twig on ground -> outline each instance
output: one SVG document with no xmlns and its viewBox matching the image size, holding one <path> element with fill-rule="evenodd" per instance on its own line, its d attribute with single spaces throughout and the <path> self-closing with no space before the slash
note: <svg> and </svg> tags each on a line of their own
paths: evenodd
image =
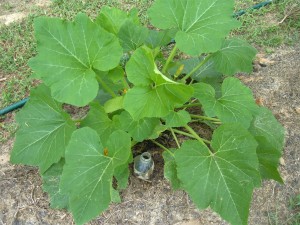
<svg viewBox="0 0 300 225">
<path fill-rule="evenodd" d="M 300 14 L 300 9 L 298 5 L 298 3 L 293 4 L 289 5 L 288 5 L 285 10 L 285 14 L 283 18 L 278 24 L 279 25 L 283 23 L 288 17 L 290 17 L 294 15 L 299 16 Z"/>
</svg>

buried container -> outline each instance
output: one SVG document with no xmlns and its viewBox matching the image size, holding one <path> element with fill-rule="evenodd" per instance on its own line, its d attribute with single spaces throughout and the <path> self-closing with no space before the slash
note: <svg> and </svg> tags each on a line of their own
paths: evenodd
<svg viewBox="0 0 300 225">
<path fill-rule="evenodd" d="M 154 168 L 154 162 L 149 152 L 145 152 L 140 155 L 136 156 L 134 160 L 134 174 L 139 178 L 143 180 L 149 180 L 153 172 Z"/>
</svg>

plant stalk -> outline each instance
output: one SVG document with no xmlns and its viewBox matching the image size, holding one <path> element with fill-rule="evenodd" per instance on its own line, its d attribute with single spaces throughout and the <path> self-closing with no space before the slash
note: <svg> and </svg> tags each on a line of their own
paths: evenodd
<svg viewBox="0 0 300 225">
<path fill-rule="evenodd" d="M 215 122 L 219 122 L 217 123 L 222 122 L 218 119 L 209 117 L 197 115 L 191 115 L 192 118 L 200 119 L 205 120 L 214 121 Z"/>
<path fill-rule="evenodd" d="M 130 88 L 130 87 L 126 79 L 125 75 L 124 74 L 122 81 L 123 85 L 126 90 L 129 90 Z"/>
<path fill-rule="evenodd" d="M 109 87 L 100 77 L 101 76 L 96 76 L 98 82 L 100 83 L 104 90 L 108 92 L 113 98 L 116 97 L 118 96 L 113 92 L 114 91 L 110 88 Z"/>
<path fill-rule="evenodd" d="M 174 132 L 180 134 L 181 134 L 188 137 L 195 138 L 195 136 L 186 132 L 175 129 L 173 129 Z M 211 142 L 205 139 L 198 137 L 205 143 L 210 144 Z"/>
<path fill-rule="evenodd" d="M 152 142 L 163 149 L 168 152 L 173 156 L 174 156 L 174 153 L 172 152 L 167 148 L 161 144 L 155 141 L 156 140 L 151 140 L 151 142 Z"/>
<path fill-rule="evenodd" d="M 131 147 L 134 147 L 138 142 L 133 140 L 131 142 Z"/>
<path fill-rule="evenodd" d="M 208 141 L 204 141 L 204 139 L 200 138 L 198 134 L 190 127 L 187 125 L 184 126 L 185 128 L 186 129 L 192 134 L 194 138 L 204 145 L 205 145 L 205 142 L 209 144 L 212 142 Z"/>
<path fill-rule="evenodd" d="M 165 64 L 162 70 L 162 73 L 165 74 L 167 70 L 169 65 L 174 58 L 176 54 L 177 49 L 177 45 L 175 44 Z"/>
<path fill-rule="evenodd" d="M 209 55 L 203 60 L 189 73 L 184 77 L 183 76 L 182 81 L 185 81 L 191 76 L 199 69 L 211 58 L 212 54 Z"/>
<path fill-rule="evenodd" d="M 171 127 L 170 130 L 175 141 L 178 147 L 179 149 L 180 147 L 180 145 L 176 135 L 174 132 L 174 131 Z"/>
<path fill-rule="evenodd" d="M 180 107 L 178 108 L 186 108 L 198 106 L 201 106 L 201 103 L 189 103 L 191 104 L 187 104 Z"/>
</svg>

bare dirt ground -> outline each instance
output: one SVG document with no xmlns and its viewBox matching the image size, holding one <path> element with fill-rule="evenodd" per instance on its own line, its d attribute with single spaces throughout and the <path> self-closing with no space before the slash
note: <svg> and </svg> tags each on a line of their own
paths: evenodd
<svg viewBox="0 0 300 225">
<path fill-rule="evenodd" d="M 286 130 L 286 144 L 281 162 L 280 170 L 285 182 L 284 186 L 269 180 L 263 183 L 263 187 L 255 191 L 249 218 L 249 224 L 253 225 L 282 224 L 292 224 L 292 216 L 297 212 L 289 207 L 289 199 L 300 193 L 300 114 L 299 110 L 300 104 L 300 47 L 279 49 L 277 53 L 270 56 L 266 67 L 260 67 L 258 72 L 254 73 L 250 76 L 239 76 L 242 81 L 252 88 L 254 94 L 260 103 L 271 109 L 277 118 L 284 126 Z M 220 224 L 227 224 L 214 213 L 209 210 L 200 211 L 194 207 L 187 194 L 182 191 L 173 192 L 167 181 L 163 179 L 163 161 L 158 148 L 144 149 L 153 153 L 156 166 L 152 182 L 148 183 L 131 176 L 128 189 L 122 192 L 122 204 L 114 204 L 101 216 L 88 224 L 138 224 L 153 225 L 176 224 L 180 225 L 187 221 L 195 225 Z M 0 152 L 0 224 L 34 224 L 74 224 L 71 215 L 65 211 L 50 209 L 47 196 L 42 190 L 41 180 L 37 170 L 33 167 L 13 165 L 9 164 L 9 154 L 14 141 L 11 139 L 1 145 Z"/>
<path fill-rule="evenodd" d="M 48 0 L 0 0 L 0 25 L 2 24 L 9 25 L 9 24 L 14 22 L 19 21 L 25 18 L 33 7 L 45 7 L 50 5 L 52 1 Z"/>
<path fill-rule="evenodd" d="M 284 225 L 293 224 L 293 215 L 299 213 L 299 209 L 290 209 L 289 199 L 300 193 L 300 45 L 299 47 L 278 49 L 276 53 L 268 57 L 262 64 L 267 64 L 262 67 L 258 66 L 258 71 L 249 76 L 239 76 L 241 80 L 251 88 L 259 102 L 272 110 L 276 117 L 284 126 L 286 130 L 286 143 L 280 168 L 281 173 L 285 181 L 284 186 L 272 181 L 265 181 L 262 187 L 254 192 L 249 219 L 249 225 L 262 225 L 273 224 Z M 163 225 L 167 224 L 174 225 L 223 225 L 228 224 L 221 220 L 218 215 L 208 209 L 203 211 L 197 210 L 184 191 L 172 191 L 169 184 L 163 177 L 163 161 L 160 150 L 150 145 L 145 145 L 139 150 L 152 152 L 156 165 L 151 183 L 142 181 L 131 175 L 128 188 L 122 192 L 122 204 L 112 204 L 110 209 L 88 224 L 93 225 L 123 225 L 128 224 Z M 47 194 L 43 193 L 41 180 L 38 170 L 33 167 L 15 165 L 9 164 L 9 155 L 13 145 L 14 139 L 10 138 L 0 145 L 0 225 L 52 225 L 56 224 L 67 225 L 74 224 L 72 217 L 67 211 L 50 209 Z M 48 2 L 41 0 L 23 0 L 0 0 L 0 5 L 4 4 L 18 5 L 18 11 L 13 7 L 9 10 L 9 6 L 4 10 L 0 11 L 0 16 L 5 16 L 18 12 L 28 13 L 26 3 L 36 4 Z M 14 113 L 7 116 L 3 123 L 14 123 Z"/>
</svg>

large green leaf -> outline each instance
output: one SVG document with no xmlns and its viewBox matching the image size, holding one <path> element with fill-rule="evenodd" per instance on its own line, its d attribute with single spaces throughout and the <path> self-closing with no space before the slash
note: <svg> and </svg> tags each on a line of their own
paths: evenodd
<svg viewBox="0 0 300 225">
<path fill-rule="evenodd" d="M 110 113 L 114 112 L 123 108 L 123 104 L 124 96 L 119 96 L 114 98 L 113 98 L 107 101 L 104 105 L 104 109 L 106 113 Z"/>
<path fill-rule="evenodd" d="M 140 25 L 138 25 L 133 22 L 129 20 L 127 20 L 127 21 L 123 23 L 118 34 L 119 39 L 125 53 L 126 52 L 131 51 L 136 49 L 142 45 L 143 45 L 147 37 L 149 32 L 147 28 Z"/>
<path fill-rule="evenodd" d="M 159 31 L 155 30 L 150 30 L 147 38 L 145 41 L 145 45 L 146 45 L 150 48 L 154 49 L 158 47 L 164 46 L 171 42 L 172 38 L 173 38 L 171 35 L 172 31 L 168 30 Z"/>
<path fill-rule="evenodd" d="M 205 82 L 206 79 L 220 79 L 223 75 L 215 69 L 215 65 L 213 61 L 210 60 L 197 70 L 192 76 L 193 79 L 200 82 Z M 190 72 L 204 60 L 204 58 L 203 57 L 199 58 L 198 57 L 196 58 L 192 58 L 180 61 L 184 66 L 184 68 L 182 72 L 185 74 L 187 74 Z"/>
<path fill-rule="evenodd" d="M 261 107 L 256 110 L 256 114 L 251 124 L 250 128 L 250 132 L 255 136 L 260 136 L 265 137 L 267 141 L 271 144 L 273 148 L 280 152 L 281 152 L 284 145 L 284 129 L 282 126 L 276 119 L 273 115 L 271 111 L 266 108 Z"/>
<path fill-rule="evenodd" d="M 50 198 L 51 207 L 54 208 L 60 208 L 58 209 L 68 208 L 69 200 L 69 199 L 68 195 L 61 193 L 61 191 L 59 187 L 64 164 L 65 164 L 65 160 L 61 159 L 58 163 L 52 165 L 46 172 L 42 174 L 43 184 L 43 190 L 47 192 Z"/>
<path fill-rule="evenodd" d="M 246 128 L 248 128 L 253 118 L 253 113 L 258 107 L 256 104 L 251 91 L 248 87 L 244 86 L 237 78 L 230 77 L 225 79 L 222 85 L 222 94 L 220 97 L 216 97 L 215 91 L 213 87 L 207 84 L 203 83 L 198 83 L 193 86 L 195 90 L 194 97 L 198 98 L 201 103 L 206 114 L 211 117 L 218 116 L 223 123 L 237 122 L 241 124 Z"/>
<path fill-rule="evenodd" d="M 16 135 L 16 140 L 11 155 L 11 162 L 16 163 L 21 163 L 29 165 L 39 166 L 42 174 L 54 163 L 56 163 L 64 156 L 66 147 L 73 131 L 76 129 L 75 124 L 71 119 L 69 115 L 62 110 L 62 105 L 51 98 L 49 88 L 41 84 L 38 88 L 32 90 L 29 101 L 21 111 L 17 114 L 16 119 L 20 127 Z"/>
<path fill-rule="evenodd" d="M 138 15 L 134 12 L 136 11 L 132 10 L 128 13 L 119 9 L 112 7 L 107 6 L 103 6 L 97 18 L 96 19 L 96 23 L 102 27 L 107 31 L 116 35 L 118 34 L 120 29 L 124 22 L 129 20 L 133 22 L 138 25 L 139 24 L 139 20 Z"/>
<path fill-rule="evenodd" d="M 141 142 L 146 139 L 153 133 L 155 128 L 160 124 L 160 122 L 159 118 L 145 118 L 135 121 L 128 112 L 125 111 L 120 114 L 119 118 L 118 118 L 121 125 L 122 130 L 128 131 L 134 141 Z"/>
<path fill-rule="evenodd" d="M 126 188 L 128 184 L 129 174 L 130 176 L 129 164 L 133 162 L 133 156 L 131 151 L 130 157 L 126 163 L 115 168 L 114 172 L 114 176 L 117 181 L 117 189 L 119 190 L 126 189 Z"/>
<path fill-rule="evenodd" d="M 252 72 L 253 68 L 252 62 L 257 52 L 255 48 L 254 48 L 245 41 L 237 39 L 229 39 L 224 41 L 221 49 L 213 54 L 211 59 L 214 63 L 215 68 L 220 72 L 226 75 L 233 75 L 238 72 L 248 72 L 248 73 Z"/>
<path fill-rule="evenodd" d="M 177 175 L 177 166 L 175 161 L 174 152 L 177 150 L 175 149 L 169 149 L 169 151 L 164 151 L 162 155 L 163 155 L 164 163 L 164 176 L 170 183 L 173 190 L 176 190 L 180 188 L 181 187 L 181 183 Z"/>
<path fill-rule="evenodd" d="M 96 97 L 98 90 L 98 85 L 93 68 L 103 71 L 107 71 L 117 66 L 122 55 L 122 49 L 117 39 L 114 35 L 107 32 L 99 26 L 91 21 L 85 14 L 78 14 L 74 22 L 69 22 L 55 18 L 48 18 L 42 17 L 35 20 L 35 35 L 38 42 L 37 50 L 39 54 L 34 58 L 30 60 L 29 65 L 47 85 L 51 87 L 51 94 L 56 100 L 78 106 L 83 106 L 87 104 Z"/>
<path fill-rule="evenodd" d="M 126 66 L 126 69 L 128 80 L 136 86 L 129 90 L 125 96 L 124 103 L 124 107 L 130 114 L 136 120 L 146 117 L 163 117 L 169 114 L 174 108 L 176 106 L 184 104 L 193 94 L 193 88 L 185 84 L 174 82 L 163 75 L 156 67 L 151 50 L 145 47 L 141 47 L 133 54 Z"/>
<path fill-rule="evenodd" d="M 112 182 L 113 174 L 115 168 L 127 162 L 130 155 L 131 140 L 128 134 L 123 131 L 117 131 L 111 134 L 105 142 L 102 142 L 96 132 L 90 128 L 83 128 L 74 132 L 66 151 L 66 162 L 61 179 L 61 188 L 63 192 L 68 194 L 70 198 L 69 206 L 77 224 L 83 224 L 98 215 L 106 209 L 112 200 Z"/>
<path fill-rule="evenodd" d="M 262 178 L 267 179 L 272 179 L 281 183 L 283 183 L 283 181 L 281 177 L 279 171 L 278 173 L 279 160 L 281 156 L 281 151 L 279 151 L 273 147 L 271 143 L 267 141 L 264 137 L 259 136 L 255 138 L 259 145 L 257 149 L 257 154 L 259 162 L 259 167 Z"/>
<path fill-rule="evenodd" d="M 188 193 L 196 205 L 200 208 L 205 208 L 209 206 L 215 211 L 219 213 L 224 219 L 234 225 L 247 224 L 250 203 L 254 187 L 260 185 L 260 175 L 258 171 L 258 161 L 256 153 L 257 143 L 250 133 L 241 126 L 237 124 L 228 124 L 220 126 L 214 133 L 212 140 L 211 147 L 214 153 L 206 146 L 196 141 L 188 141 L 184 142 L 181 148 L 175 152 L 175 157 L 178 175 L 183 187 Z"/>
<path fill-rule="evenodd" d="M 252 122 L 249 131 L 254 135 L 256 139 L 259 144 L 257 151 L 259 161 L 260 165 L 260 171 L 263 178 L 268 179 L 273 179 L 279 182 L 283 182 L 281 177 L 278 171 L 279 160 L 282 154 L 282 150 L 284 145 L 284 129 L 280 123 L 276 120 L 271 111 L 266 108 L 261 107 L 257 112 Z"/>
<path fill-rule="evenodd" d="M 116 8 L 112 8 L 108 6 L 103 6 L 95 22 L 102 27 L 107 31 L 116 35 L 117 35 L 122 25 L 127 18 L 127 13 L 121 10 Z"/>
<path fill-rule="evenodd" d="M 171 112 L 167 117 L 165 117 L 166 122 L 166 126 L 169 127 L 182 127 L 184 126 L 191 121 L 191 119 L 190 115 L 187 111 L 183 110 L 182 110 L 175 112 L 176 111 Z"/>
<path fill-rule="evenodd" d="M 148 13 L 152 24 L 157 27 L 163 29 L 168 29 L 175 28 L 177 32 L 175 40 L 180 50 L 191 55 L 198 55 L 202 53 L 214 52 L 220 49 L 223 40 L 229 33 L 231 29 L 236 28 L 239 24 L 232 16 L 234 5 L 234 0 L 228 0 L 226 1 L 222 0 L 157 0 L 149 10 Z"/>
<path fill-rule="evenodd" d="M 113 121 L 109 118 L 107 113 L 106 113 L 104 108 L 99 103 L 93 102 L 91 103 L 90 104 L 90 109 L 87 115 L 81 123 L 82 128 L 83 127 L 89 127 L 93 129 L 97 132 L 100 137 L 105 139 L 108 136 L 114 131 L 116 130 Z"/>
</svg>

